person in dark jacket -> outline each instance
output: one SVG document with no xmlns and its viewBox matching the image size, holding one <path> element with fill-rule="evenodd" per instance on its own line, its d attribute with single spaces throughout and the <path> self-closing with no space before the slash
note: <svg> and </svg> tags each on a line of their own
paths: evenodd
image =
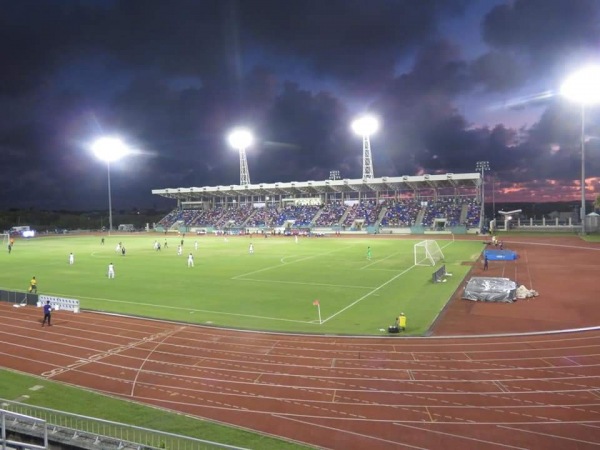
<svg viewBox="0 0 600 450">
<path fill-rule="evenodd" d="M 52 308 L 49 299 L 43 307 L 44 315 L 44 316 L 42 324 L 42 328 L 46 323 L 47 321 L 48 326 L 51 326 L 51 312 Z"/>
</svg>

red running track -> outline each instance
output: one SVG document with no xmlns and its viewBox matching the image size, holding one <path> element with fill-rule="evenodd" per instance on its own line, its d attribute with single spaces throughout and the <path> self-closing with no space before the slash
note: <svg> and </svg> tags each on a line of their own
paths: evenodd
<svg viewBox="0 0 600 450">
<path fill-rule="evenodd" d="M 146 403 L 307 443 L 321 448 L 368 449 L 415 448 L 424 449 L 460 448 L 469 449 L 522 448 L 532 449 L 599 448 L 600 425 L 600 330 L 530 336 L 471 338 L 341 338 L 280 335 L 232 331 L 88 313 L 63 317 L 57 314 L 55 327 L 39 328 L 39 311 L 33 308 L 12 308 L 0 305 L 1 366 L 84 387 Z"/>
<path fill-rule="evenodd" d="M 0 366 L 192 415 L 283 437 L 325 449 L 598 449 L 600 440 L 600 329 L 547 334 L 486 337 L 373 338 L 304 336 L 245 332 L 84 312 L 77 315 L 65 312 L 55 313 L 55 327 L 40 328 L 40 311 L 35 308 L 16 308 L 0 303 Z M 544 316 L 531 324 L 535 330 L 556 326 L 555 316 L 546 310 L 560 305 L 564 312 L 571 305 L 560 289 L 569 283 L 559 283 L 550 291 L 544 292 L 544 277 L 556 277 L 562 263 L 575 267 L 565 253 L 557 261 L 544 257 L 544 271 L 535 271 L 537 250 L 529 247 L 513 266 L 497 265 L 489 270 L 525 274 L 542 296 L 532 302 L 510 305 L 481 305 L 454 299 L 436 330 L 449 326 L 458 333 L 457 323 L 475 330 L 496 319 L 490 311 L 502 309 L 501 318 L 515 318 L 517 328 L 524 328 L 528 313 Z M 578 314 L 567 315 L 562 325 L 571 326 L 599 315 L 588 287 L 581 284 L 584 294 L 576 293 Z M 600 253 L 590 253 L 590 262 L 577 258 L 577 265 L 598 269 Z M 489 324 L 486 330 L 497 330 L 499 325 Z"/>
</svg>

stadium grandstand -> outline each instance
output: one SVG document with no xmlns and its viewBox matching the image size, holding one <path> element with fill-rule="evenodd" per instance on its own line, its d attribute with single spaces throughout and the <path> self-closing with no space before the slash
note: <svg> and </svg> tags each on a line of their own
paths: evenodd
<svg viewBox="0 0 600 450">
<path fill-rule="evenodd" d="M 286 182 L 179 188 L 155 189 L 152 194 L 176 200 L 176 207 L 154 227 L 158 231 L 236 234 L 255 233 L 284 234 L 387 233 L 415 234 L 434 233 L 477 233 L 481 227 L 481 195 L 482 179 L 479 173 L 447 174 L 354 179 L 333 179 L 320 181 Z"/>
</svg>

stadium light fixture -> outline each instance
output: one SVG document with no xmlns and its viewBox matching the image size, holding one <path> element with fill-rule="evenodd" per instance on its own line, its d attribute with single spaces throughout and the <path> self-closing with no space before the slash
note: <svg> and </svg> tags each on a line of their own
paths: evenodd
<svg viewBox="0 0 600 450">
<path fill-rule="evenodd" d="M 130 152 L 129 148 L 118 138 L 114 137 L 103 137 L 96 140 L 92 145 L 92 150 L 97 158 L 106 162 L 107 166 L 108 184 L 109 217 L 109 236 L 113 228 L 112 213 L 111 183 L 110 172 L 110 163 L 119 160 Z"/>
<path fill-rule="evenodd" d="M 357 134 L 362 137 L 363 145 L 363 179 L 370 179 L 374 178 L 372 159 L 370 140 L 370 136 L 376 132 L 379 128 L 379 122 L 374 116 L 363 116 L 353 121 L 351 125 L 352 130 Z"/>
<path fill-rule="evenodd" d="M 240 185 L 250 185 L 250 178 L 246 155 L 246 149 L 253 144 L 254 140 L 252 133 L 248 129 L 242 128 L 235 128 L 228 136 L 228 141 L 231 147 L 239 151 L 240 163 Z"/>
<path fill-rule="evenodd" d="M 580 210 L 581 228 L 582 235 L 586 233 L 586 228 L 585 219 L 586 215 L 585 192 L 585 143 L 586 139 L 585 132 L 585 106 L 588 105 L 600 103 L 600 66 L 594 65 L 583 68 L 576 72 L 566 79 L 562 85 L 560 91 L 563 96 L 580 104 L 581 106 L 581 133 L 580 137 L 581 157 L 581 206 Z"/>
</svg>

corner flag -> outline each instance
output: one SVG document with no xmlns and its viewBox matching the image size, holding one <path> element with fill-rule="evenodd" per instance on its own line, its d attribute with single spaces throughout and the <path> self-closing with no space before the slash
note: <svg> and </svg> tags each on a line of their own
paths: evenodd
<svg viewBox="0 0 600 450">
<path fill-rule="evenodd" d="M 317 306 L 318 312 L 319 324 L 322 324 L 322 322 L 320 308 L 320 303 L 318 299 L 315 299 L 313 302 L 313 306 Z"/>
</svg>

